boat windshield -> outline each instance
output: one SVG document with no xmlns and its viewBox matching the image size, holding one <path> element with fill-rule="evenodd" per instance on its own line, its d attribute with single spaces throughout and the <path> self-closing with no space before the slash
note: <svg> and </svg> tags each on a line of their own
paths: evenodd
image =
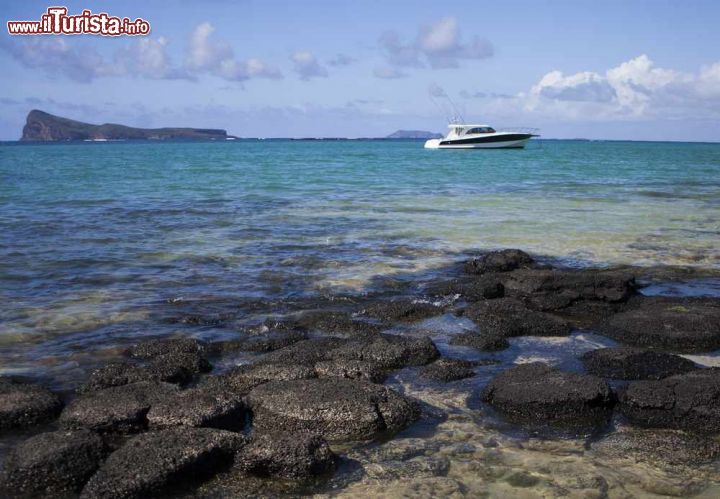
<svg viewBox="0 0 720 499">
<path fill-rule="evenodd" d="M 465 133 L 468 134 L 478 134 L 491 133 L 495 133 L 494 129 L 490 127 L 475 127 L 477 128 L 472 128 Z"/>
</svg>

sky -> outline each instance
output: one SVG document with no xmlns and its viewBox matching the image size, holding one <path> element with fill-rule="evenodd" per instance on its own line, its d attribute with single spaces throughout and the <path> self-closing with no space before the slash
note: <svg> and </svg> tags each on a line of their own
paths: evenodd
<svg viewBox="0 0 720 499">
<path fill-rule="evenodd" d="M 88 35 L 10 36 L 4 27 L 0 42 L 0 140 L 18 140 L 28 111 L 36 109 L 91 123 L 117 123 L 145 127 L 180 126 L 223 128 L 233 135 L 248 137 L 379 137 L 400 129 L 445 131 L 452 101 L 466 121 L 499 127 L 536 127 L 547 138 L 720 141 L 720 1 L 610 0 L 463 2 L 368 0 L 243 1 L 207 0 L 202 2 L 122 0 L 63 3 L 73 15 L 85 9 L 133 19 L 141 17 L 152 24 L 148 37 L 104 37 Z M 37 20 L 52 3 L 0 0 L 0 11 L 5 20 Z"/>
</svg>

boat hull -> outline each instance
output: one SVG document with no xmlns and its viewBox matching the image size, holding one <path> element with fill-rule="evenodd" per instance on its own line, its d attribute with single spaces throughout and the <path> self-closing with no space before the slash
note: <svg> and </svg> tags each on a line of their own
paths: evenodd
<svg viewBox="0 0 720 499">
<path fill-rule="evenodd" d="M 518 148 L 523 148 L 533 135 L 531 134 L 495 134 L 491 136 L 476 137 L 464 139 L 449 140 L 443 139 L 433 139 L 426 141 L 424 148 L 431 149 L 495 149 Z"/>
</svg>

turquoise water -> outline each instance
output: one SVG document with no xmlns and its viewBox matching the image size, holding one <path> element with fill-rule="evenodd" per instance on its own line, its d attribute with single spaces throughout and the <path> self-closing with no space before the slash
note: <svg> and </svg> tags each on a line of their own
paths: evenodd
<svg viewBox="0 0 720 499">
<path fill-rule="evenodd" d="M 476 249 L 514 246 L 574 264 L 675 264 L 720 268 L 720 144 L 551 141 L 535 142 L 526 150 L 470 151 L 427 151 L 416 141 L 243 141 L 229 143 L 121 143 L 0 146 L 0 359 L 5 371 L 25 371 L 63 355 L 133 337 L 175 331 L 178 326 L 169 322 L 168 304 L 179 303 L 219 316 L 254 300 L 295 298 L 330 292 L 361 292 L 373 286 L 376 278 L 435 268 Z"/>
</svg>

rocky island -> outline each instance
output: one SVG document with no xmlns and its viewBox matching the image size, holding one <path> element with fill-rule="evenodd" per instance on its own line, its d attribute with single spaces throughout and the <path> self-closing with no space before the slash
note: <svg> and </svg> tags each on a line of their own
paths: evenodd
<svg viewBox="0 0 720 499">
<path fill-rule="evenodd" d="M 401 129 L 385 137 L 387 139 L 436 139 L 444 137 L 441 134 L 427 131 L 419 130 L 403 130 Z"/>
<path fill-rule="evenodd" d="M 28 115 L 20 141 L 68 141 L 91 140 L 169 140 L 173 139 L 188 140 L 225 140 L 233 137 L 228 135 L 226 130 L 218 129 L 172 128 L 160 128 L 152 129 L 136 128 L 118 124 L 107 123 L 100 125 L 95 125 L 53 115 L 39 110 L 31 110 Z"/>
</svg>

